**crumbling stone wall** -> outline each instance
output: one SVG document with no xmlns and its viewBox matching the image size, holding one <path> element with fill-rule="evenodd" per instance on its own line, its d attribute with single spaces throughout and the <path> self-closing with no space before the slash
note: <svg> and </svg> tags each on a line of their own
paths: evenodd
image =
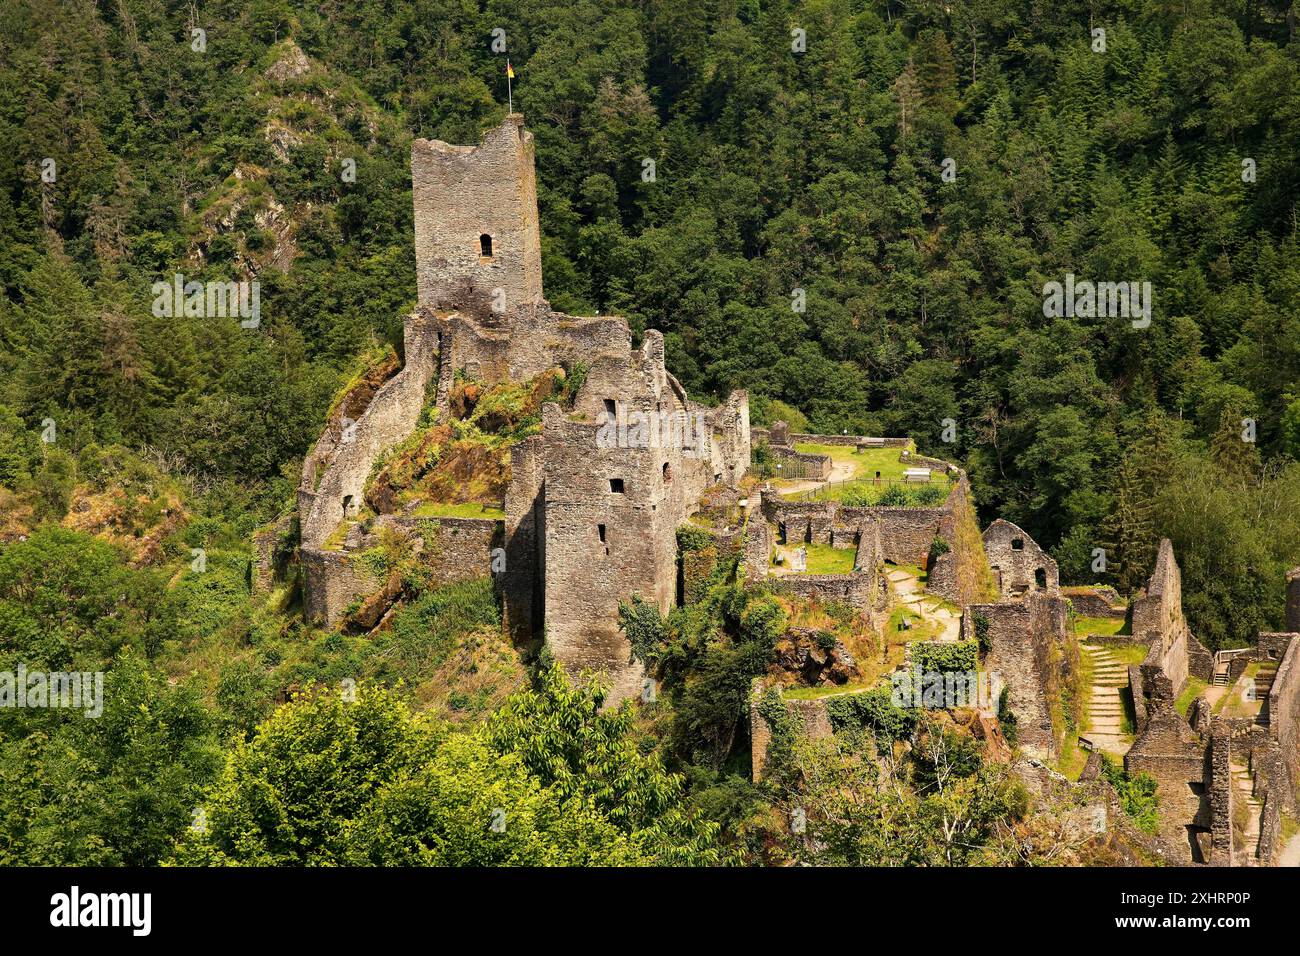
<svg viewBox="0 0 1300 956">
<path fill-rule="evenodd" d="M 1202 862 L 1217 866 L 1232 866 L 1233 862 L 1232 818 L 1235 794 L 1231 774 L 1231 733 L 1226 725 L 1216 722 L 1212 725 L 1207 756 L 1210 764 L 1208 790 L 1208 818 L 1210 837 L 1210 847 L 1208 857 L 1203 851 L 1203 841 L 1197 840 L 1190 852 L 1191 862 Z M 1164 817 L 1177 811 L 1162 806 L 1160 815 L 1164 824 Z M 1178 820 L 1173 820 L 1161 829 L 1177 829 Z M 1170 789 L 1177 791 L 1177 774 L 1170 782 Z M 1184 806 L 1182 813 L 1185 818 L 1188 809 Z M 1202 809 L 1199 805 L 1195 813 L 1201 814 Z M 1163 795 L 1158 787 L 1157 798 Z"/>
<path fill-rule="evenodd" d="M 426 391 L 436 372 L 436 357 L 439 345 L 433 315 L 419 308 L 406 319 L 404 327 L 405 366 L 378 390 L 369 404 L 350 429 L 336 421 L 306 462 L 297 497 L 303 548 L 318 548 L 345 518 L 345 508 L 357 509 L 362 505 L 364 486 L 378 457 L 413 431 L 425 402 Z"/>
<path fill-rule="evenodd" d="M 1027 752 L 1041 759 L 1053 758 L 1059 750 L 1049 702 L 1057 698 L 1063 676 L 1059 663 L 1065 643 L 1072 638 L 1067 633 L 1067 609 L 1064 599 L 1041 593 L 1030 593 L 1021 602 L 971 605 L 965 608 L 962 619 L 962 637 L 967 640 L 977 639 L 975 619 L 982 616 L 988 621 L 987 640 L 989 649 L 985 657 L 984 670 L 999 673 L 1007 690 L 1008 707 L 1016 718 L 1019 745 Z"/>
<path fill-rule="evenodd" d="M 1061 588 L 1062 595 L 1070 600 L 1076 614 L 1086 617 L 1103 618 L 1123 618 L 1127 616 L 1127 607 L 1114 589 L 1108 586 L 1077 586 Z"/>
<path fill-rule="evenodd" d="M 342 619 L 350 605 L 359 599 L 379 589 L 383 582 L 351 553 L 304 548 L 300 553 L 306 586 L 304 590 L 304 619 L 310 623 L 332 626 Z"/>
<path fill-rule="evenodd" d="M 428 568 L 430 584 L 437 586 L 488 576 L 491 572 L 492 552 L 504 544 L 504 529 L 501 522 L 490 519 L 464 518 L 418 518 L 407 515 L 381 515 L 373 520 L 369 532 L 356 525 L 341 550 L 303 549 L 301 556 L 305 580 L 311 583 L 304 592 L 304 616 L 309 623 L 334 626 L 345 616 L 350 606 L 380 590 L 386 583 L 371 570 L 363 555 L 380 544 L 383 528 L 393 529 L 409 540 L 413 551 Z"/>
<path fill-rule="evenodd" d="M 827 738 L 833 735 L 833 729 L 825 699 L 808 700 L 784 700 L 786 708 L 792 719 L 794 731 L 813 739 Z M 771 727 L 759 711 L 760 701 L 765 689 L 760 678 L 752 684 L 750 704 L 750 728 L 752 779 L 756 784 L 761 779 L 772 737 Z"/>
<path fill-rule="evenodd" d="M 1176 698 L 1183 692 L 1189 673 L 1208 682 L 1213 674 L 1213 657 L 1191 633 L 1184 617 L 1181 604 L 1181 576 L 1170 541 L 1162 538 L 1155 567 L 1143 594 L 1132 602 L 1132 630 L 1134 638 L 1150 645 L 1150 650 L 1142 665 L 1147 693 Z"/>
<path fill-rule="evenodd" d="M 1003 599 L 1016 599 L 1028 592 L 1039 591 L 1055 593 L 1059 592 L 1059 572 L 1057 563 L 1025 532 L 1015 524 L 1000 518 L 990 524 L 983 534 L 983 545 Z"/>
<path fill-rule="evenodd" d="M 1207 744 L 1174 709 L 1172 702 L 1161 699 L 1154 704 L 1145 727 L 1125 757 L 1125 768 L 1130 774 L 1147 773 L 1156 780 L 1158 787 L 1160 830 L 1170 844 L 1181 848 L 1183 856 L 1179 863 L 1208 862 L 1196 859 L 1193 851 L 1194 831 L 1208 829 L 1219 816 L 1208 794 L 1211 788 L 1207 764 Z"/>
<path fill-rule="evenodd" d="M 946 514 L 941 521 L 937 536 L 948 544 L 949 550 L 932 561 L 928 569 L 927 589 L 962 607 L 971 604 L 994 600 L 996 588 L 970 496 L 970 487 L 965 473 L 961 472 L 945 505 Z"/>
<path fill-rule="evenodd" d="M 898 438 L 843 435 L 823 435 L 804 433 L 789 433 L 789 444 L 817 444 L 852 447 L 860 445 L 868 445 L 876 447 L 906 448 L 911 445 L 911 438 Z"/>
<path fill-rule="evenodd" d="M 765 490 L 762 494 L 762 514 L 767 520 L 785 529 L 785 542 L 793 544 L 801 542 L 832 544 L 837 534 L 857 534 L 873 523 L 878 525 L 882 559 L 924 568 L 927 564 L 931 544 L 952 514 L 950 503 L 938 508 L 885 507 L 849 507 L 833 501 L 786 501 L 775 491 Z"/>
<path fill-rule="evenodd" d="M 503 600 L 503 616 L 507 631 L 517 643 L 526 641 L 541 630 L 544 605 L 545 522 L 543 438 L 536 434 L 511 447 L 511 478 L 505 497 L 505 570 L 499 577 Z"/>
<path fill-rule="evenodd" d="M 1300 634 L 1268 636 L 1288 638 L 1268 698 L 1269 736 L 1277 741 L 1281 757 L 1281 768 L 1284 779 L 1275 790 L 1279 798 L 1279 805 L 1292 813 L 1296 812 L 1295 793 L 1300 784 Z"/>
</svg>

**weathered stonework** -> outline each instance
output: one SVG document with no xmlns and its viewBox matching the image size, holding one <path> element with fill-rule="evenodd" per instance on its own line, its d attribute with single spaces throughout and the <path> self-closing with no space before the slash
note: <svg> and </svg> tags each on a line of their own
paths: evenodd
<svg viewBox="0 0 1300 956">
<path fill-rule="evenodd" d="M 962 619 L 962 637 L 966 640 L 978 639 L 976 619 L 987 620 L 986 640 L 989 649 L 985 657 L 984 670 L 999 674 L 1007 691 L 1007 705 L 1016 719 L 1019 746 L 1026 752 L 1041 759 L 1057 756 L 1060 744 L 1053 726 L 1050 701 L 1059 698 L 1066 644 L 1073 639 L 1068 629 L 1066 601 L 1058 597 L 1042 593 L 1027 593 L 1021 601 L 966 606 Z"/>
<path fill-rule="evenodd" d="M 738 485 L 750 461 L 748 397 L 739 391 L 716 409 L 694 403 L 665 367 L 662 335 L 649 330 L 636 350 L 626 321 L 616 317 L 574 318 L 552 310 L 543 295 L 532 137 L 516 113 L 472 147 L 417 139 L 412 150 L 419 308 L 406 322 L 406 365 L 380 388 L 352 424 L 337 412 L 305 466 L 299 497 L 309 619 L 332 626 L 357 598 L 380 585 L 355 560 L 369 543 L 356 527 L 340 528 L 360 506 L 365 483 L 379 457 L 411 433 L 430 397 L 444 415 L 457 373 L 484 384 L 527 380 L 559 366 L 584 378 L 570 409 L 544 405 L 542 433 L 512 447 L 504 523 L 474 528 L 443 518 L 435 541 L 418 521 L 405 531 L 419 536 L 424 558 L 450 580 L 487 572 L 494 549 L 500 547 L 505 566 L 497 578 L 511 635 L 523 642 L 543 633 L 558 660 L 574 673 L 591 668 L 607 677 L 611 703 L 642 690 L 642 675 L 618 626 L 618 603 L 638 595 L 666 613 L 677 599 L 676 530 L 698 506 L 707 487 Z M 402 516 L 380 516 L 374 524 L 408 525 Z M 341 535 L 343 547 L 325 551 L 326 540 Z"/>
<path fill-rule="evenodd" d="M 1059 575 L 1057 563 L 1025 532 L 1015 524 L 1000 518 L 991 523 L 983 534 L 984 549 L 1004 599 L 1016 599 L 1030 592 L 1059 593 Z"/>
<path fill-rule="evenodd" d="M 465 308 L 471 303 L 460 293 L 464 287 L 474 299 L 490 305 L 496 289 L 502 290 L 507 309 L 538 304 L 542 298 L 540 232 L 537 212 L 533 136 L 523 128 L 523 115 L 511 114 L 502 125 L 486 133 L 478 146 L 461 146 L 418 138 L 412 145 L 412 176 L 415 211 L 415 243 L 419 303 L 437 309 Z"/>
</svg>

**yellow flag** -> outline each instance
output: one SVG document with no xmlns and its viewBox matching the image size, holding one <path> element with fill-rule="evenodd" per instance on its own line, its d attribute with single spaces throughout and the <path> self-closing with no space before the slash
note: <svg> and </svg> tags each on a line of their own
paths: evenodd
<svg viewBox="0 0 1300 956">
<path fill-rule="evenodd" d="M 507 60 L 507 71 L 506 71 L 508 78 L 514 79 L 515 75 L 509 60 Z"/>
</svg>

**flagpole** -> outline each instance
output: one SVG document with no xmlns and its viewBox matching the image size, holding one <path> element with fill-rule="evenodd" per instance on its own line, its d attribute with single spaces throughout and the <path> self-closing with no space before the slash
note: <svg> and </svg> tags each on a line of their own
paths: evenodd
<svg viewBox="0 0 1300 956">
<path fill-rule="evenodd" d="M 509 61 L 507 59 L 507 74 L 508 96 L 508 113 L 513 115 L 512 94 L 511 69 Z"/>
</svg>

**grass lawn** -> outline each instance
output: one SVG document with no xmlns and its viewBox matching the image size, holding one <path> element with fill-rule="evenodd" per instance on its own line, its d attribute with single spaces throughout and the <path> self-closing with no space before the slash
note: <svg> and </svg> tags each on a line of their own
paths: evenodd
<svg viewBox="0 0 1300 956">
<path fill-rule="evenodd" d="M 856 548 L 839 548 L 823 544 L 807 544 L 807 574 L 846 574 L 852 572 L 856 556 Z"/>
<path fill-rule="evenodd" d="M 836 463 L 848 463 L 854 466 L 853 478 L 874 478 L 875 472 L 880 470 L 882 479 L 901 480 L 906 465 L 899 460 L 902 448 L 875 448 L 857 452 L 850 446 L 827 445 L 812 443 L 799 443 L 794 446 L 796 451 L 809 454 L 827 455 Z"/>
<path fill-rule="evenodd" d="M 1075 631 L 1077 636 L 1083 637 L 1094 634 L 1106 636 L 1117 635 L 1123 631 L 1126 619 L 1120 618 L 1110 618 L 1075 616 Z"/>
<path fill-rule="evenodd" d="M 1120 646 L 1098 645 L 1106 648 L 1112 656 L 1119 660 L 1123 665 L 1140 665 L 1147 655 L 1149 650 L 1146 646 Z"/>
<path fill-rule="evenodd" d="M 936 622 L 924 620 L 921 616 L 907 607 L 899 605 L 891 614 L 885 629 L 885 638 L 887 643 L 905 643 L 933 639 L 941 633 L 942 627 Z M 905 621 L 910 626 L 906 628 L 902 627 Z"/>
<path fill-rule="evenodd" d="M 418 506 L 412 514 L 416 517 L 440 517 L 479 518 L 495 520 L 504 520 L 505 516 L 503 509 L 474 502 L 462 503 L 443 503 L 425 502 Z"/>
<path fill-rule="evenodd" d="M 1185 717 L 1193 701 L 1204 692 L 1208 685 L 1207 682 L 1189 675 L 1187 686 L 1177 700 L 1175 706 L 1179 714 Z"/>
</svg>

